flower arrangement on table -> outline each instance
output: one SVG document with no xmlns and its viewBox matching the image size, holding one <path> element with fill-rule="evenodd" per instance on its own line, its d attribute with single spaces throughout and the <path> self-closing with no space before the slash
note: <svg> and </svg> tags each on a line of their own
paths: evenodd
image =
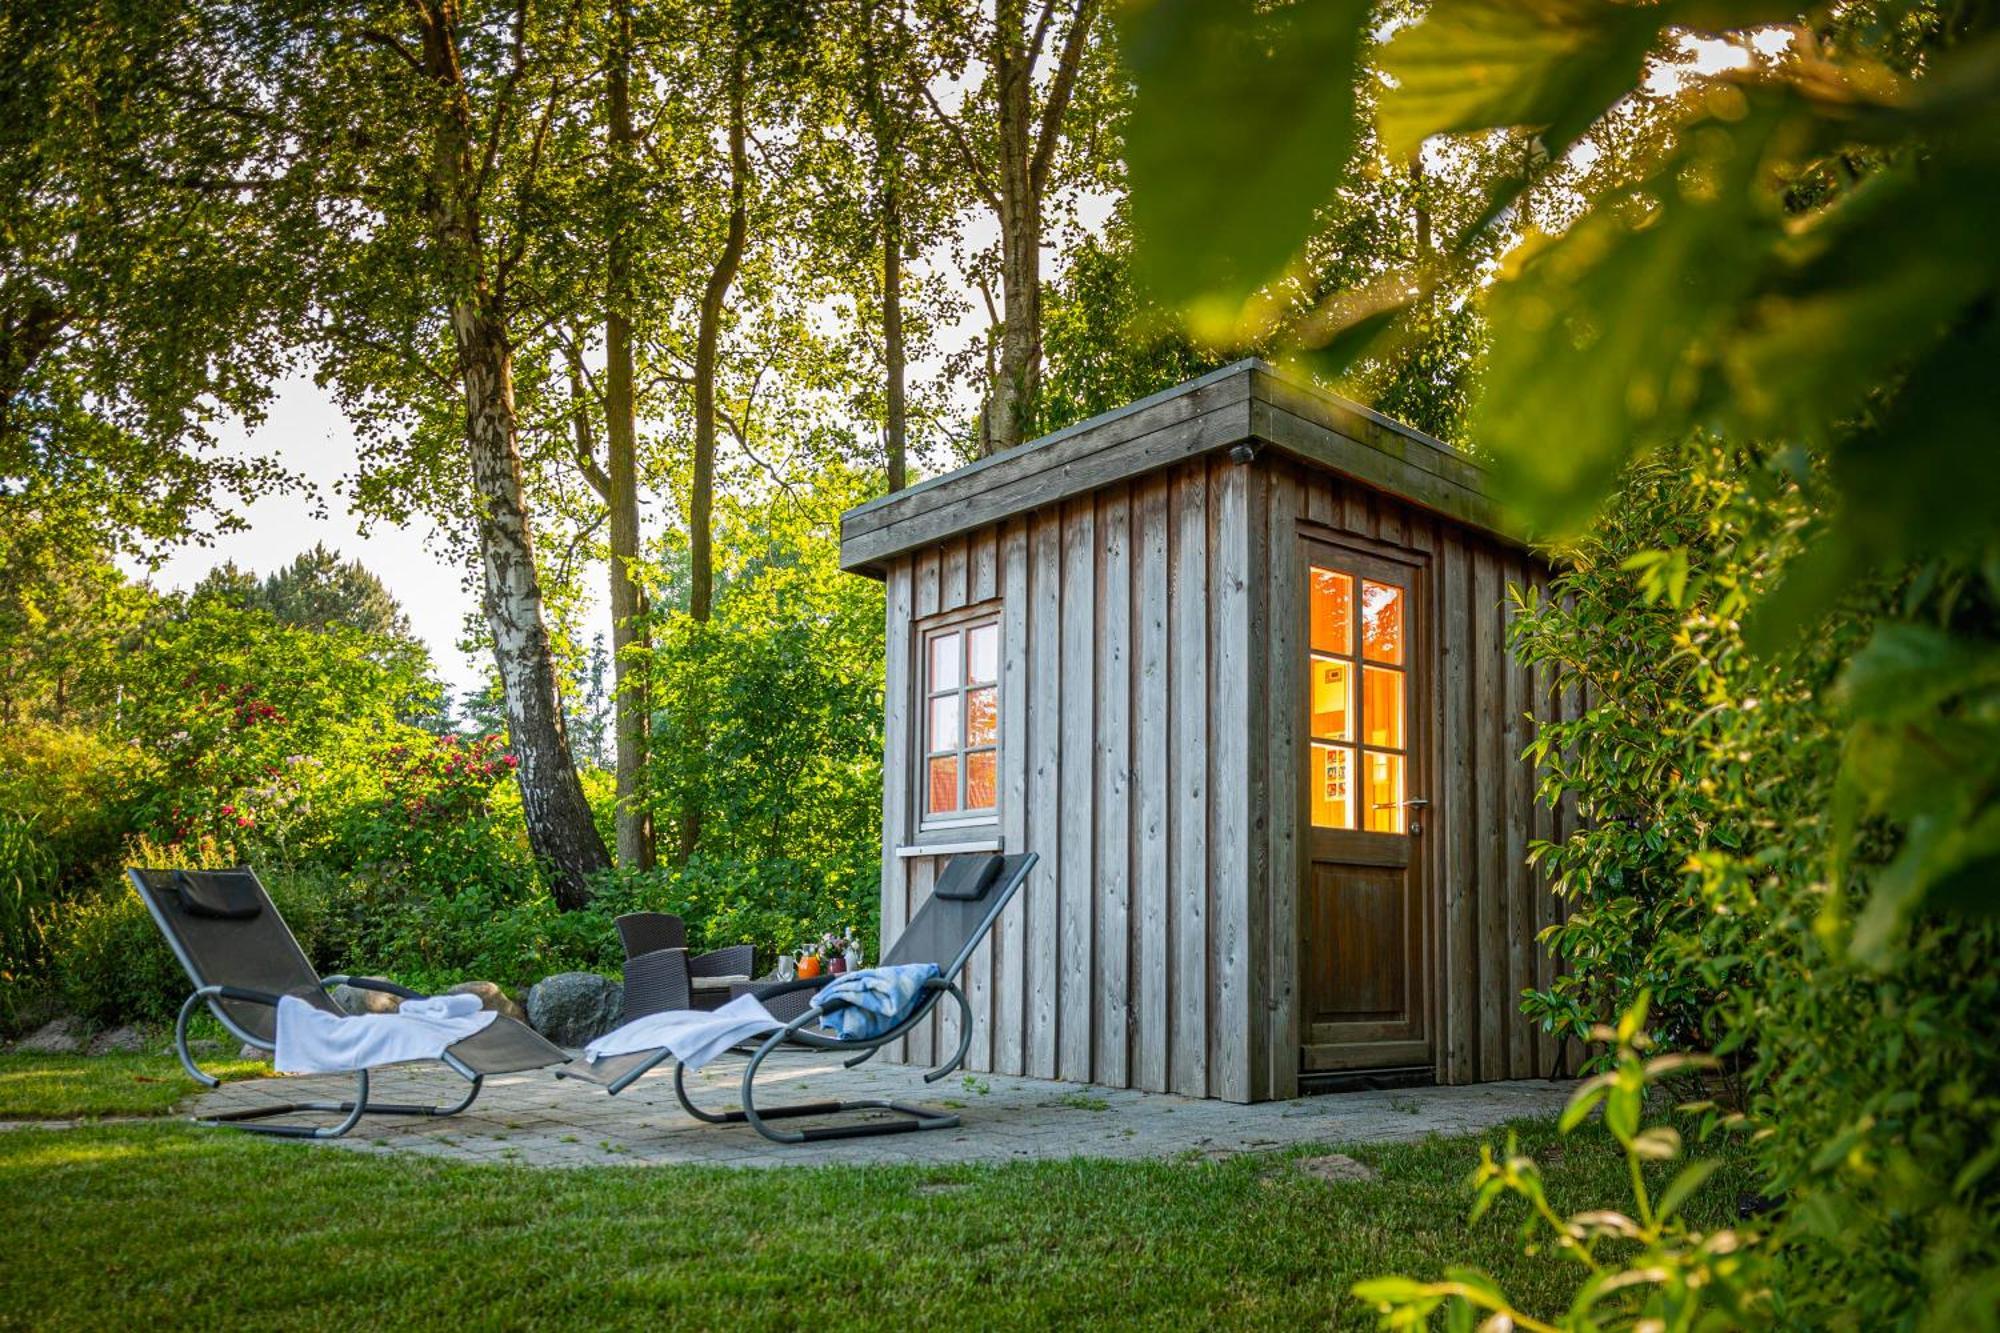
<svg viewBox="0 0 2000 1333">
<path fill-rule="evenodd" d="M 802 979 L 813 979 L 823 973 L 838 974 L 852 970 L 859 970 L 863 963 L 858 934 L 851 927 L 842 931 L 825 933 L 816 941 L 802 945 L 798 952 L 797 976 Z"/>
</svg>

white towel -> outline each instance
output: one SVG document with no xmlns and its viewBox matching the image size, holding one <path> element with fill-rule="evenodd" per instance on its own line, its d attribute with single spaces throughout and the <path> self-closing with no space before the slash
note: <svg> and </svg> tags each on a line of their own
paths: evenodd
<svg viewBox="0 0 2000 1333">
<path fill-rule="evenodd" d="M 469 994 L 451 994 L 425 998 L 404 1000 L 395 1012 L 407 1017 L 430 1019 L 449 1019 L 467 1016 L 481 1011 L 483 1006 L 479 996 Z"/>
<path fill-rule="evenodd" d="M 472 1001 L 476 1012 L 466 1013 L 454 1005 L 438 1016 L 411 1011 L 427 1002 L 409 1001 L 398 1012 L 350 1016 L 330 1014 L 294 996 L 283 996 L 278 1003 L 274 1067 L 281 1073 L 332 1073 L 368 1069 L 400 1062 L 436 1058 L 452 1045 L 485 1029 L 498 1014 L 477 1009 L 477 996 L 440 997 Z"/>
<path fill-rule="evenodd" d="M 658 1013 L 638 1018 L 595 1040 L 585 1048 L 585 1058 L 593 1062 L 613 1056 L 667 1048 L 688 1069 L 698 1069 L 744 1039 L 784 1027 L 755 996 L 744 995 L 713 1011 L 687 1010 Z"/>
</svg>

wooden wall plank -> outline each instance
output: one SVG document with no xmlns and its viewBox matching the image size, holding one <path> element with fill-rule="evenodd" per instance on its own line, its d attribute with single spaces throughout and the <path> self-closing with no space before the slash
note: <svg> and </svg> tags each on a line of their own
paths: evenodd
<svg viewBox="0 0 2000 1333">
<path fill-rule="evenodd" d="M 1443 548 L 1439 583 L 1441 611 L 1442 782 L 1433 813 L 1440 833 L 1443 940 L 1443 1021 L 1440 1045 L 1441 1082 L 1471 1082 L 1477 1075 L 1476 1001 L 1477 989 L 1476 925 L 1477 899 L 1474 830 L 1478 816 L 1472 767 L 1473 680 L 1471 668 L 1471 572 L 1467 546 L 1458 534 L 1448 530 L 1442 534 Z"/>
<path fill-rule="evenodd" d="M 938 607 L 940 612 L 956 611 L 968 603 L 968 537 L 959 536 L 942 543 L 940 549 Z"/>
<path fill-rule="evenodd" d="M 1095 501 L 1088 497 L 1067 502 L 1063 512 L 1060 616 L 1059 817 L 1061 828 L 1057 978 L 1054 1017 L 1059 1077 L 1084 1082 L 1091 1078 L 1094 1037 L 1094 920 L 1096 908 L 1094 802 L 1095 663 L 1098 650 L 1098 604 L 1096 570 Z"/>
<path fill-rule="evenodd" d="M 1528 668 L 1512 655 L 1503 632 L 1501 650 L 1505 656 L 1501 781 L 1506 794 L 1504 861 L 1506 871 L 1507 937 L 1507 983 L 1505 997 L 1509 1031 L 1507 1071 L 1510 1078 L 1528 1078 L 1535 1073 L 1535 1044 L 1532 1026 L 1521 1011 L 1523 992 L 1534 985 L 1534 969 L 1536 884 L 1527 860 L 1533 804 L 1532 768 L 1522 756 L 1529 740 L 1526 717 L 1531 707 L 1532 678 Z M 1507 588 L 1503 588 L 1503 628 L 1515 620 L 1511 590 L 1526 586 L 1531 568 L 1517 557 L 1511 564 Z"/>
<path fill-rule="evenodd" d="M 1535 868 L 1536 908 L 1533 921 L 1538 934 L 1556 923 L 1557 904 L 1546 860 Z M 1551 688 L 1552 670 L 1543 662 L 1533 668 L 1533 705 L 1537 722 L 1537 736 L 1541 720 L 1554 721 L 1555 714 Z M 1553 1034 L 1545 1032 L 1536 1024 L 1535 1073 L 1548 1076 L 1554 1069 L 1558 1044 Z M 1548 805 L 1537 799 L 1532 808 L 1532 837 L 1539 842 L 1552 842 L 1555 836 L 1554 813 Z M 1535 950 L 1535 985 L 1546 991 L 1555 981 L 1554 957 L 1546 944 L 1538 943 Z M 1546 598 L 1548 584 L 1546 575 L 1537 575 L 1536 584 Z M 1541 769 L 1533 769 L 1530 781 L 1539 787 Z"/>
<path fill-rule="evenodd" d="M 1298 556 L 1297 524 L 1307 491 L 1298 468 L 1287 466 L 1275 474 L 1267 518 L 1269 576 L 1265 626 L 1268 689 L 1266 703 L 1267 819 L 1269 895 L 1268 920 L 1268 995 L 1272 1013 L 1265 1054 L 1271 1096 L 1284 1098 L 1296 1095 L 1300 1046 L 1297 979 L 1299 928 L 1297 905 L 1303 786 L 1300 776 L 1304 690 L 1303 575 Z"/>
<path fill-rule="evenodd" d="M 998 595 L 998 553 L 999 527 L 995 524 L 969 535 L 968 585 L 967 595 L 970 602 L 975 604 L 989 601 Z"/>
<path fill-rule="evenodd" d="M 1026 1020 L 1025 1069 L 1032 1077 L 1053 1078 L 1057 1068 L 1056 1011 L 1060 987 L 1059 962 L 1060 883 L 1062 863 L 1061 792 L 1061 703 L 1062 532 L 1060 511 L 1040 511 L 1037 516 L 1030 554 L 1028 719 L 1029 777 L 1028 827 L 1030 842 L 1043 856 L 1021 893 L 1027 899 Z"/>
<path fill-rule="evenodd" d="M 906 1041 L 904 1057 L 909 1062 L 928 1066 L 936 1064 L 938 1009 L 934 1010 L 914 1026 Z M 930 897 L 939 864 L 937 858 L 918 857 L 909 859 L 911 868 L 908 913 L 912 918 Z"/>
<path fill-rule="evenodd" d="M 1096 687 L 1095 769 L 1097 908 L 1096 965 L 1099 987 L 1097 1000 L 1094 1079 L 1110 1086 L 1123 1087 L 1130 1081 L 1130 1044 L 1133 920 L 1131 908 L 1132 824 L 1131 820 L 1134 584 L 1131 551 L 1131 512 L 1129 488 L 1120 484 L 1102 494 L 1098 511 L 1097 605 L 1100 619 Z"/>
<path fill-rule="evenodd" d="M 1170 482 L 1162 475 L 1135 484 L 1134 586 L 1137 643 L 1133 731 L 1136 803 L 1133 893 L 1136 935 L 1134 992 L 1138 998 L 1133 1023 L 1133 1073 L 1136 1086 L 1149 1091 L 1165 1091 L 1169 1084 L 1169 957 L 1171 908 L 1169 870 L 1169 701 L 1171 674 L 1169 639 Z"/>
<path fill-rule="evenodd" d="M 1206 1049 L 1209 973 L 1206 916 L 1208 879 L 1207 812 L 1211 750 L 1208 713 L 1210 591 L 1207 578 L 1208 484 L 1206 463 L 1199 461 L 1177 471 L 1174 478 L 1170 604 L 1172 667 L 1170 714 L 1172 794 L 1171 872 L 1173 887 L 1171 1001 L 1172 1005 L 1171 1086 L 1185 1096 L 1205 1096 L 1208 1084 Z"/>
<path fill-rule="evenodd" d="M 1480 1079 L 1502 1079 L 1507 1071 L 1506 1036 L 1508 1025 L 1499 991 L 1504 987 L 1508 954 L 1504 859 L 1507 789 L 1501 761 L 1501 735 L 1505 669 L 1500 642 L 1499 565 L 1495 550 L 1482 543 L 1474 548 L 1472 559 L 1474 698 L 1478 903 L 1479 1049 L 1478 1070 Z"/>
<path fill-rule="evenodd" d="M 1262 968 L 1253 921 L 1266 911 L 1265 886 L 1251 875 L 1252 823 L 1261 828 L 1250 747 L 1252 685 L 1251 531 L 1254 489 L 1256 518 L 1261 521 L 1263 478 L 1246 465 L 1224 462 L 1211 469 L 1207 576 L 1211 594 L 1209 695 L 1207 701 L 1211 788 L 1208 830 L 1208 950 L 1212 989 L 1206 1036 L 1209 1095 L 1245 1102 L 1265 1080 L 1252 1074 L 1251 1050 L 1263 1027 L 1263 1014 L 1253 1011 L 1251 996 Z"/>
<path fill-rule="evenodd" d="M 896 560 L 885 572 L 885 621 L 883 846 L 880 897 L 880 947 L 884 952 L 894 943 L 907 919 L 908 867 L 895 853 L 910 831 L 911 732 L 913 687 L 912 560 Z M 901 1042 L 884 1049 L 888 1057 L 900 1055 Z"/>
<path fill-rule="evenodd" d="M 1008 521 L 1001 539 L 1002 634 L 1001 727 L 1001 826 L 1004 849 L 1009 852 L 1030 850 L 1028 817 L 1029 551 L 1033 517 Z M 994 930 L 993 1068 L 1002 1073 L 1021 1074 L 1024 1066 L 1027 894 L 1018 891 Z"/>
</svg>

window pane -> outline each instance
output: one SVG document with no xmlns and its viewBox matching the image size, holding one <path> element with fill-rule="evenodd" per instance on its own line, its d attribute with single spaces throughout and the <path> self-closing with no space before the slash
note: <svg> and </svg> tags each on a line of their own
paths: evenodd
<svg viewBox="0 0 2000 1333">
<path fill-rule="evenodd" d="M 1405 748 L 1405 677 L 1403 671 L 1372 666 L 1364 667 L 1363 677 L 1364 687 L 1363 714 L 1365 744 L 1401 750 Z"/>
<path fill-rule="evenodd" d="M 1315 566 L 1310 569 L 1310 647 L 1313 651 L 1352 655 L 1352 579 L 1347 575 Z"/>
<path fill-rule="evenodd" d="M 997 680 L 998 627 L 995 623 L 973 627 L 967 633 L 968 679 L 971 683 L 989 683 Z"/>
<path fill-rule="evenodd" d="M 962 745 L 959 726 L 959 695 L 950 694 L 929 700 L 929 726 L 927 751 L 932 753 L 959 749 Z"/>
<path fill-rule="evenodd" d="M 965 696 L 966 704 L 965 745 L 970 746 L 997 744 L 997 691 L 995 687 L 988 686 L 968 691 Z"/>
<path fill-rule="evenodd" d="M 957 688 L 961 683 L 961 662 L 960 649 L 962 636 L 957 630 L 934 635 L 930 642 L 930 671 L 927 689 L 931 692 Z"/>
<path fill-rule="evenodd" d="M 997 806 L 997 758 L 994 750 L 982 750 L 966 755 L 966 770 L 967 780 L 966 809 L 971 810 L 991 809 Z"/>
<path fill-rule="evenodd" d="M 928 795 L 927 812 L 934 814 L 953 812 L 958 809 L 958 761 L 956 755 L 945 755 L 928 760 Z"/>
<path fill-rule="evenodd" d="M 1403 591 L 1398 587 L 1364 580 L 1362 592 L 1363 640 L 1363 655 L 1367 660 L 1399 665 L 1404 661 Z"/>
<path fill-rule="evenodd" d="M 1352 663 L 1314 657 L 1310 665 L 1311 695 L 1311 734 L 1320 739 L 1352 741 L 1353 737 L 1352 690 Z"/>
<path fill-rule="evenodd" d="M 1351 829 L 1355 827 L 1353 792 L 1351 782 L 1353 750 L 1345 746 L 1327 746 L 1314 744 L 1311 777 L 1312 824 L 1318 828 Z"/>
<path fill-rule="evenodd" d="M 1366 826 L 1371 832 L 1400 833 L 1405 832 L 1404 785 L 1404 757 L 1400 755 L 1373 753 L 1364 753 Z"/>
</svg>

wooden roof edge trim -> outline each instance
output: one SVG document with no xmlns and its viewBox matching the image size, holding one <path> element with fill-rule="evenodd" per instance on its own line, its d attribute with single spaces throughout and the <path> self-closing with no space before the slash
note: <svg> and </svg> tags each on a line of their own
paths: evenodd
<svg viewBox="0 0 2000 1333">
<path fill-rule="evenodd" d="M 865 521 L 886 508 L 904 507 L 945 486 L 963 484 L 984 473 L 1009 464 L 1017 465 L 1046 450 L 1061 452 L 1056 446 L 1083 436 L 1102 433 L 1124 421 L 1175 400 L 1194 396 L 1204 390 L 1239 376 L 1246 380 L 1245 395 L 1249 393 L 1247 381 L 1255 368 L 1271 369 L 1266 363 L 1250 357 L 1027 442 L 1016 448 L 983 458 L 874 499 L 845 512 L 843 526 L 853 519 L 861 526 L 873 526 Z"/>
<path fill-rule="evenodd" d="M 1115 454 L 1140 453 L 1167 430 L 1191 430 L 1207 436 L 1205 450 L 1253 438 L 1515 546 L 1527 544 L 1509 529 L 1486 490 L 1487 470 L 1479 461 L 1430 436 L 1259 358 L 1248 358 L 1022 445 L 851 508 L 841 518 L 841 568 L 882 578 L 886 561 L 959 531 L 969 531 L 1119 479 L 1128 469 L 1107 461 Z M 940 527 L 939 511 L 970 508 L 979 516 Z M 1144 471 L 1176 460 L 1164 456 L 1148 463 Z M 1213 428 L 1240 409 L 1241 415 L 1218 432 Z M 1209 393 L 1226 384 L 1235 392 Z"/>
<path fill-rule="evenodd" d="M 856 511 L 842 515 L 840 568 L 881 578 L 884 563 L 939 541 L 1005 521 L 1009 518 L 1252 439 L 1252 399 L 1247 395 L 1164 418 L 1148 428 L 1109 442 L 1105 447 L 1050 460 L 1047 465 L 1020 471 L 989 487 L 961 487 L 934 495 L 931 502 L 873 526 L 858 528 L 850 522 Z"/>
</svg>

